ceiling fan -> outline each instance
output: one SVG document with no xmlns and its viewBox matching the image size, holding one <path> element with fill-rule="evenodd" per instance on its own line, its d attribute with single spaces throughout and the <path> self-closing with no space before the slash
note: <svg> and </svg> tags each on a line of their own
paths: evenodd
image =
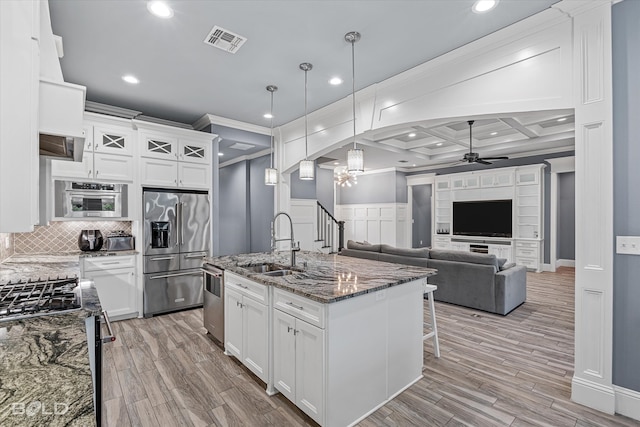
<svg viewBox="0 0 640 427">
<path fill-rule="evenodd" d="M 498 157 L 487 157 L 481 158 L 478 153 L 473 152 L 472 145 L 472 127 L 474 123 L 474 120 L 470 120 L 467 122 L 469 125 L 469 131 L 470 135 L 469 140 L 469 152 L 464 154 L 463 159 L 459 162 L 464 163 L 477 163 L 489 165 L 493 163 L 487 160 L 505 160 L 509 158 L 504 156 Z"/>
</svg>

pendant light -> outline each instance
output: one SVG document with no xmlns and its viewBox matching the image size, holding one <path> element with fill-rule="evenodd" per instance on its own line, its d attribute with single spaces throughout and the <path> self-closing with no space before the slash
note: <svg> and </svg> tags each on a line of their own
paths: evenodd
<svg viewBox="0 0 640 427">
<path fill-rule="evenodd" d="M 273 100 L 274 92 L 278 90 L 277 86 L 273 85 L 267 85 L 266 90 L 270 92 L 271 101 L 270 108 L 270 167 L 265 169 L 265 185 L 273 186 L 277 184 L 278 180 L 278 171 L 273 165 L 274 144 L 273 131 Z"/>
<path fill-rule="evenodd" d="M 311 63 L 301 63 L 299 66 L 300 69 L 304 71 L 305 75 L 305 158 L 300 162 L 299 169 L 299 178 L 302 180 L 313 180 L 315 173 L 315 164 L 313 160 L 308 160 L 308 130 L 307 107 L 307 72 L 311 70 L 313 67 Z"/>
<path fill-rule="evenodd" d="M 353 149 L 348 150 L 347 165 L 347 169 L 350 174 L 357 174 L 364 171 L 364 152 L 362 149 L 358 149 L 356 145 L 356 112 L 355 89 L 355 43 L 359 41 L 361 37 L 361 33 L 354 31 L 345 34 L 344 39 L 351 44 L 352 56 L 352 96 L 353 118 Z"/>
</svg>

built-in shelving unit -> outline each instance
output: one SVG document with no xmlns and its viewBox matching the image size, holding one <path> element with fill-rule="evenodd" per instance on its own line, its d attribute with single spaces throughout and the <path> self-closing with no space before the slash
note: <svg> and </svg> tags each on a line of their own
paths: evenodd
<svg viewBox="0 0 640 427">
<path fill-rule="evenodd" d="M 473 172 L 438 176 L 435 181 L 435 195 L 433 205 L 433 248 L 493 254 L 510 262 L 514 262 L 536 271 L 542 271 L 543 255 L 543 192 L 544 164 L 527 166 L 495 169 L 489 171 Z M 493 237 L 454 235 L 453 201 L 488 201 L 491 200 L 512 200 L 512 237 Z"/>
</svg>

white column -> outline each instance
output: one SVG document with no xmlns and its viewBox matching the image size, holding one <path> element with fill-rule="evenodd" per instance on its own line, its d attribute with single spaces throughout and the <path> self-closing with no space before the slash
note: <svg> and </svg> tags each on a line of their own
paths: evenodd
<svg viewBox="0 0 640 427">
<path fill-rule="evenodd" d="M 574 2 L 569 12 L 574 18 L 573 34 L 574 40 L 573 63 L 574 74 L 575 128 L 576 208 L 576 259 L 575 306 L 575 368 L 572 383 L 572 400 L 607 413 L 615 413 L 615 399 L 612 380 L 613 237 L 612 88 L 611 29 L 611 2 L 596 1 L 592 2 Z"/>
</svg>

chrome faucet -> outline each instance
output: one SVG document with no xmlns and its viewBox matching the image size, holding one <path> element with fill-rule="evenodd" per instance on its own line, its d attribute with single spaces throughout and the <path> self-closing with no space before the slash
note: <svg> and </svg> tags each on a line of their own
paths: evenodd
<svg viewBox="0 0 640 427">
<path fill-rule="evenodd" d="M 295 253 L 300 250 L 299 243 L 296 245 L 294 238 L 293 224 L 290 216 L 285 212 L 278 212 L 274 217 L 271 223 L 271 239 L 272 241 L 271 248 L 273 252 L 276 248 L 276 243 L 279 241 L 283 241 L 290 240 L 291 252 L 291 266 L 294 267 L 296 262 Z M 289 219 L 290 225 L 290 238 L 276 238 L 275 224 L 277 219 L 280 215 L 285 215 Z"/>
</svg>

